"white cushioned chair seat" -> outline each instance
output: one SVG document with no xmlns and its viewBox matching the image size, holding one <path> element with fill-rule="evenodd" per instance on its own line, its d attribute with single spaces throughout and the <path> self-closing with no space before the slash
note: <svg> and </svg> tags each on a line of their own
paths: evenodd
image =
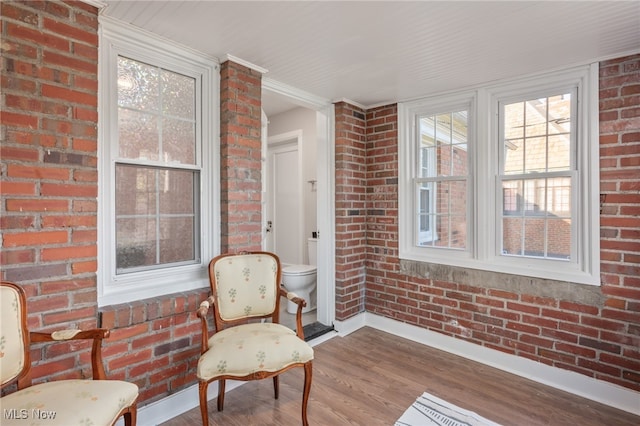
<svg viewBox="0 0 640 426">
<path fill-rule="evenodd" d="M 131 405 L 136 399 L 138 395 L 138 387 L 134 384 L 122 381 L 108 380 L 63 380 L 37 384 L 2 397 L 2 410 L 13 410 L 14 416 L 3 415 L 1 425 L 58 425 L 62 426 L 81 425 L 106 426 L 114 423 L 122 409 Z M 55 415 L 44 418 L 43 415 Z"/>
<path fill-rule="evenodd" d="M 209 339 L 209 350 L 202 355 L 198 363 L 197 374 L 200 379 L 209 380 L 219 376 L 229 376 L 242 377 L 259 371 L 274 372 L 296 363 L 306 363 L 314 358 L 313 348 L 296 335 L 294 331 L 282 325 L 273 323 L 252 323 L 237 326 L 219 331 Z"/>
</svg>

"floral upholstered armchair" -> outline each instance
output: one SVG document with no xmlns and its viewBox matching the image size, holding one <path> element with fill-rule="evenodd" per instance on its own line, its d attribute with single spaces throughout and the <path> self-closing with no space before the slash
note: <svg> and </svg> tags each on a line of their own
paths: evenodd
<svg viewBox="0 0 640 426">
<path fill-rule="evenodd" d="M 304 367 L 305 376 L 302 399 L 302 423 L 307 426 L 307 408 L 312 378 L 313 349 L 304 340 L 301 317 L 302 309 L 307 303 L 281 287 L 281 267 L 279 259 L 275 254 L 266 252 L 252 252 L 237 254 L 224 254 L 213 259 L 208 266 L 212 295 L 200 305 L 198 313 L 202 326 L 202 350 L 197 369 L 201 413 L 203 425 L 208 426 L 207 393 L 208 385 L 215 380 L 219 383 L 217 403 L 217 410 L 222 412 L 224 401 L 225 379 L 246 381 L 273 378 L 275 398 L 278 398 L 278 374 L 296 367 Z M 279 309 L 281 296 L 299 304 L 296 317 L 297 332 L 279 323 Z M 210 338 L 206 313 L 212 310 L 215 332 Z"/>
<path fill-rule="evenodd" d="M 120 416 L 124 416 L 125 425 L 134 426 L 136 422 L 138 388 L 135 384 L 114 380 L 107 380 L 101 358 L 101 340 L 109 336 L 109 331 L 104 329 L 81 330 L 64 330 L 51 333 L 29 332 L 27 327 L 26 297 L 22 288 L 11 282 L 2 282 L 0 288 L 0 376 L 3 390 L 15 384 L 18 390 L 2 397 L 0 403 L 3 412 L 0 423 L 4 426 L 11 425 L 59 425 L 64 426 L 79 425 L 106 426 L 113 425 Z M 58 342 L 81 339 L 93 339 L 91 356 L 93 380 L 74 379 L 53 381 L 32 385 L 30 373 L 30 342 Z"/>
</svg>

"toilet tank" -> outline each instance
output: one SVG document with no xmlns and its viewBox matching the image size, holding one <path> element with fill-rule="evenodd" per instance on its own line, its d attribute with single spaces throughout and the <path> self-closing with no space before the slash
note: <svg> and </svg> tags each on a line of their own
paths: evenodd
<svg viewBox="0 0 640 426">
<path fill-rule="evenodd" d="M 312 265 L 317 265 L 317 238 L 309 238 L 308 240 L 308 244 L 309 264 Z"/>
</svg>

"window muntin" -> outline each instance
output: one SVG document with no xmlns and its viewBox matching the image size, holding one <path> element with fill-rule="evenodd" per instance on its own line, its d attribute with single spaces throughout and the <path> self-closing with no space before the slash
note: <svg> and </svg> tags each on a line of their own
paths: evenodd
<svg viewBox="0 0 640 426">
<path fill-rule="evenodd" d="M 546 96 L 499 103 L 500 141 L 502 155 L 499 167 L 499 176 L 502 207 L 502 218 L 499 225 L 502 238 L 499 253 L 504 256 L 515 256 L 572 261 L 571 256 L 576 254 L 574 228 L 572 224 L 571 202 L 575 176 L 576 153 L 575 146 L 576 113 L 575 94 L 570 91 L 559 93 L 552 91 Z"/>
<path fill-rule="evenodd" d="M 128 164 L 117 164 L 116 169 L 116 203 L 115 207 L 116 247 L 116 274 L 122 274 L 161 267 L 167 267 L 173 264 L 191 264 L 199 262 L 199 214 L 198 201 L 200 174 L 195 171 L 135 166 Z"/>
<path fill-rule="evenodd" d="M 207 287 L 206 261 L 219 252 L 220 235 L 219 180 L 214 177 L 219 175 L 218 102 L 218 64 L 211 58 L 109 18 L 100 17 L 99 140 L 98 148 L 100 192 L 98 202 L 98 305 L 103 306 Z"/>
<path fill-rule="evenodd" d="M 118 158 L 115 165 L 115 193 L 116 275 L 167 266 L 174 263 L 199 263 L 199 239 L 200 219 L 197 200 L 200 186 L 200 172 L 197 162 L 196 113 L 197 79 L 118 55 L 117 76 L 118 130 Z"/>
<path fill-rule="evenodd" d="M 415 180 L 418 202 L 417 220 L 419 224 L 415 245 L 423 247 L 436 247 L 465 250 L 468 246 L 467 233 L 467 208 L 466 204 L 468 185 L 468 158 L 467 154 L 468 136 L 468 110 L 458 110 L 421 116 L 418 120 L 418 135 L 420 141 L 418 145 L 418 174 Z"/>
<path fill-rule="evenodd" d="M 586 66 L 492 84 L 464 92 L 450 93 L 398 104 L 399 130 L 399 255 L 400 259 L 506 273 L 560 281 L 596 285 L 600 283 L 599 271 L 598 144 L 598 63 Z M 435 238 L 423 245 L 417 244 L 429 221 L 416 219 L 420 215 L 437 218 L 442 204 L 422 202 L 430 190 L 438 193 L 443 182 L 455 181 L 454 177 L 428 177 L 418 169 L 421 141 L 419 120 L 444 112 L 461 111 L 468 104 L 469 117 L 467 155 L 468 162 L 467 197 L 454 202 L 466 208 L 466 248 L 457 250 L 436 245 L 443 237 L 434 231 Z M 418 191 L 418 179 L 429 181 L 428 190 Z M 434 218 L 433 229 L 438 230 L 440 226 Z"/>
</svg>

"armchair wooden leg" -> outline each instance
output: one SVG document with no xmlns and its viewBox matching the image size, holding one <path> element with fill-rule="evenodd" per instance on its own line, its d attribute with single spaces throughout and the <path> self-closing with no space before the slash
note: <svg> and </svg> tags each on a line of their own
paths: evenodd
<svg viewBox="0 0 640 426">
<path fill-rule="evenodd" d="M 275 399 L 278 399 L 279 397 L 279 376 L 275 376 L 274 378 L 273 376 L 274 392 Z"/>
<path fill-rule="evenodd" d="M 217 402 L 217 407 L 218 411 L 223 411 L 225 389 L 226 381 L 222 379 L 218 381 L 219 388 Z"/>
<path fill-rule="evenodd" d="M 302 420 L 304 426 L 308 426 L 309 425 L 307 417 L 307 408 L 310 391 L 312 379 L 312 361 L 308 361 L 304 366 L 305 374 L 302 407 Z"/>
<path fill-rule="evenodd" d="M 137 403 L 134 403 L 133 405 L 129 407 L 129 411 L 124 414 L 124 422 L 125 426 L 136 426 L 137 420 Z"/>
<path fill-rule="evenodd" d="M 199 383 L 199 390 L 200 408 L 202 420 L 202 426 L 208 426 L 208 418 L 207 395 L 207 390 L 209 383 L 201 381 Z"/>
</svg>

